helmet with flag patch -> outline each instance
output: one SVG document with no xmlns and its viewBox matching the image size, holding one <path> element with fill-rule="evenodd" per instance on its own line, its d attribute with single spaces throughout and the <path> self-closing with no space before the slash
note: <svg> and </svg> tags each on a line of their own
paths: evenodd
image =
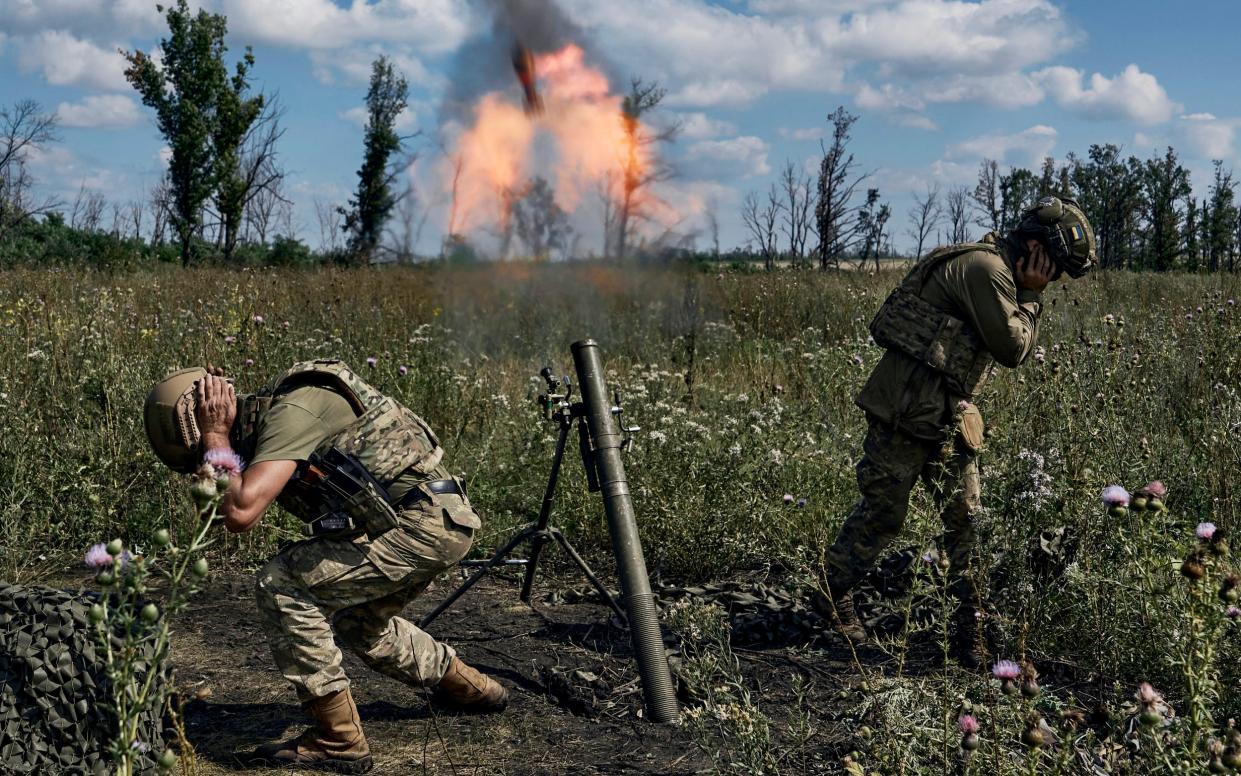
<svg viewBox="0 0 1241 776">
<path fill-rule="evenodd" d="M 1082 277 L 1097 262 L 1095 236 L 1087 218 L 1076 200 L 1045 195 L 1023 213 L 1022 218 L 1015 232 L 1022 237 L 1037 239 L 1042 243 L 1058 268 L 1074 278 Z"/>
</svg>

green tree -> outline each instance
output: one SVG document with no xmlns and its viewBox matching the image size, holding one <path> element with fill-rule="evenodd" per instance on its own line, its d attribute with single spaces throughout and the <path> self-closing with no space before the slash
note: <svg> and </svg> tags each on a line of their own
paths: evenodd
<svg viewBox="0 0 1241 776">
<path fill-rule="evenodd" d="M 554 190 L 542 176 L 533 179 L 513 205 L 512 216 L 517 234 L 532 259 L 547 260 L 555 249 L 563 254 L 568 248 L 568 241 L 572 231 L 567 214 L 555 201 Z"/>
<path fill-rule="evenodd" d="M 1204 235 L 1204 250 L 1209 271 L 1218 271 L 1226 259 L 1232 267 L 1232 257 L 1236 249 L 1236 225 L 1238 217 L 1238 209 L 1234 201 L 1236 184 L 1233 180 L 1231 170 L 1224 169 L 1222 160 L 1214 160 L 1214 178 L 1206 201 L 1203 205 L 1202 224 Z"/>
<path fill-rule="evenodd" d="M 1070 176 L 1078 194 L 1078 199 L 1093 227 L 1097 241 L 1100 264 L 1104 267 L 1120 267 L 1136 253 L 1137 231 L 1142 198 L 1141 163 L 1133 156 L 1127 161 L 1122 157 L 1120 147 L 1113 144 L 1101 145 L 1091 145 L 1086 160 L 1074 160 Z"/>
<path fill-rule="evenodd" d="M 263 110 L 265 102 L 263 95 L 246 97 L 249 88 L 248 73 L 254 62 L 252 53 L 248 47 L 242 61 L 237 63 L 234 75 L 217 94 L 212 136 L 213 163 L 215 184 L 215 202 L 220 219 L 220 245 L 225 261 L 231 260 L 237 244 L 249 188 L 247 176 L 242 174 L 241 143 Z"/>
<path fill-rule="evenodd" d="M 407 105 L 408 83 L 386 56 L 381 56 L 373 62 L 371 79 L 366 99 L 368 116 L 364 137 L 364 156 L 362 165 L 357 173 L 359 181 L 355 196 L 349 202 L 349 209 L 339 209 L 344 218 L 343 230 L 349 235 L 348 250 L 351 262 L 358 264 L 369 263 L 382 236 L 385 223 L 396 203 L 391 187 L 396 174 L 390 162 L 393 155 L 402 149 L 404 140 L 395 129 L 396 120 Z"/>
<path fill-rule="evenodd" d="M 1000 231 L 1006 232 L 1015 228 L 1020 221 L 1024 210 L 1032 205 L 1042 193 L 1046 177 L 1042 180 L 1036 177 L 1033 172 L 1025 168 L 1015 167 L 1002 177 L 999 184 L 1000 196 Z"/>
<path fill-rule="evenodd" d="M 138 50 L 122 53 L 129 64 L 124 75 L 139 93 L 144 103 L 156 112 L 157 123 L 171 151 L 168 174 L 171 197 L 170 221 L 178 239 L 183 265 L 187 265 L 193 260 L 193 240 L 201 234 L 203 206 L 217 186 L 216 162 L 217 142 L 225 143 L 227 138 L 219 132 L 219 111 L 221 95 L 229 89 L 229 76 L 223 60 L 227 48 L 223 42 L 228 27 L 226 17 L 201 10 L 192 15 L 186 0 L 179 0 L 165 12 L 170 35 L 161 41 L 162 61 L 158 62 L 150 55 Z M 253 60 L 248 53 L 237 69 L 242 78 Z"/>
<path fill-rule="evenodd" d="M 1148 233 L 1147 249 L 1145 257 L 1146 267 L 1165 272 L 1173 267 L 1180 253 L 1182 242 L 1182 213 L 1178 207 L 1179 202 L 1190 195 L 1191 189 L 1188 171 L 1179 164 L 1175 150 L 1170 145 L 1163 156 L 1147 160 L 1144 166 L 1143 186 L 1146 210 L 1144 214 Z"/>
</svg>

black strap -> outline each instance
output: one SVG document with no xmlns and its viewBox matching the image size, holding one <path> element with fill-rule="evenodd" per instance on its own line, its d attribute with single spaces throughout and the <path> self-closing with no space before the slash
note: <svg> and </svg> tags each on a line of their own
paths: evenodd
<svg viewBox="0 0 1241 776">
<path fill-rule="evenodd" d="M 455 479 L 440 479 L 442 480 L 427 481 L 413 487 L 394 504 L 395 508 L 399 510 L 407 508 L 428 497 L 423 488 L 436 495 L 449 494 L 465 496 L 465 492 Z"/>
</svg>

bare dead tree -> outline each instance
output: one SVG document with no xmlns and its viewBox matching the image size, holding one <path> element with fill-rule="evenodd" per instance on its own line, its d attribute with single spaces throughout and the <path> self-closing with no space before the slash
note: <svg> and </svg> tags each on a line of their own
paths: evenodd
<svg viewBox="0 0 1241 776">
<path fill-rule="evenodd" d="M 99 192 L 87 190 L 83 184 L 79 189 L 70 213 L 69 226 L 76 230 L 88 232 L 97 232 L 100 228 L 107 203 L 105 196 Z"/>
<path fill-rule="evenodd" d="M 336 206 L 316 196 L 313 202 L 320 234 L 320 248 L 325 252 L 333 254 L 337 253 L 341 250 L 342 222 L 343 217 Z"/>
<path fill-rule="evenodd" d="M 815 220 L 819 243 L 817 250 L 820 269 L 838 268 L 841 257 L 855 245 L 861 231 L 858 219 L 858 208 L 851 203 L 855 190 L 869 175 L 854 173 L 855 162 L 852 154 L 847 149 L 850 138 L 850 129 L 858 118 L 848 112 L 842 106 L 827 117 L 833 128 L 832 144 L 828 147 L 821 147 L 823 154 L 818 175 Z"/>
<path fill-rule="evenodd" d="M 166 178 L 161 178 L 151 191 L 149 208 L 152 216 L 151 245 L 160 246 L 164 245 L 172 205 L 171 200 L 171 191 Z"/>
<path fill-rule="evenodd" d="M 977 224 L 991 231 L 999 231 L 1003 216 L 1002 200 L 1000 192 L 1000 176 L 998 163 L 994 160 L 984 159 L 980 166 L 978 183 L 972 194 L 974 205 L 978 213 Z"/>
<path fill-rule="evenodd" d="M 33 193 L 34 181 L 28 170 L 27 161 L 31 151 L 57 140 L 55 115 L 43 112 L 39 102 L 27 99 L 18 101 L 8 108 L 0 108 L 0 240 L 6 238 L 9 232 L 34 217 L 50 213 L 60 203 L 53 197 L 36 200 Z"/>
<path fill-rule="evenodd" d="M 781 229 L 788 241 L 790 259 L 794 267 L 798 266 L 804 258 L 814 213 L 812 181 L 810 175 L 801 173 L 794 161 L 788 160 L 781 171 L 779 181 L 783 198 Z"/>
<path fill-rule="evenodd" d="M 543 177 L 536 177 L 524 189 L 524 194 L 513 205 L 513 218 L 516 234 L 532 258 L 545 260 L 550 258 L 553 251 L 558 250 L 563 254 L 567 251 L 569 238 L 572 232 L 566 212 L 556 203 L 553 189 Z"/>
<path fill-rule="evenodd" d="M 114 202 L 110 204 L 111 218 L 111 225 L 110 234 L 115 238 L 121 238 L 124 232 L 128 217 L 126 203 L 118 202 Z"/>
<path fill-rule="evenodd" d="M 910 226 L 908 233 L 916 241 L 915 258 L 920 258 L 923 254 L 927 239 L 935 229 L 943 215 L 943 211 L 939 201 L 940 197 L 940 190 L 938 185 L 932 186 L 928 184 L 924 195 L 914 195 L 914 203 L 909 213 L 908 218 Z"/>
<path fill-rule="evenodd" d="M 626 155 L 621 164 L 619 186 L 619 191 L 613 193 L 616 199 L 615 234 L 615 256 L 624 259 L 636 223 L 649 217 L 649 208 L 652 203 L 651 185 L 674 176 L 674 170 L 654 153 L 654 147 L 659 143 L 672 140 L 680 130 L 679 125 L 673 124 L 660 130 L 652 130 L 642 121 L 642 117 L 657 108 L 667 92 L 655 83 L 646 83 L 641 79 L 636 78 L 631 81 L 630 93 L 623 99 L 621 120 L 626 142 Z"/>
<path fill-rule="evenodd" d="M 774 183 L 769 188 L 765 203 L 757 192 L 748 192 L 741 206 L 741 216 L 743 223 L 756 244 L 764 260 L 764 267 L 768 270 L 774 269 L 778 250 L 778 232 L 777 225 L 783 205 L 779 191 Z"/>
<path fill-rule="evenodd" d="M 391 219 L 385 230 L 385 239 L 381 246 L 386 252 L 390 252 L 398 263 L 412 263 L 416 257 L 417 246 L 429 215 L 429 209 L 422 206 L 412 179 L 407 176 L 406 187 L 398 197 L 395 209 L 395 225 Z"/>
<path fill-rule="evenodd" d="M 132 238 L 136 240 L 142 238 L 142 229 L 145 216 L 145 201 L 146 197 L 145 192 L 138 198 L 130 201 L 127 207 L 127 222 L 129 227 L 132 228 Z"/>
<path fill-rule="evenodd" d="M 970 223 L 969 214 L 970 192 L 965 186 L 959 186 L 948 190 L 946 197 L 946 212 L 949 228 L 948 241 L 951 245 L 968 241 Z"/>
<path fill-rule="evenodd" d="M 713 197 L 707 200 L 704 215 L 707 223 L 707 227 L 712 243 L 712 254 L 715 259 L 718 259 L 720 254 L 719 231 L 719 224 L 717 215 L 718 203 Z"/>
<path fill-rule="evenodd" d="M 257 119 L 251 124 L 242 140 L 236 179 L 241 193 L 242 217 L 246 238 L 266 245 L 274 216 L 280 207 L 292 204 L 282 190 L 286 174 L 278 159 L 277 146 L 285 131 L 282 122 L 286 110 L 276 95 L 264 101 L 262 111 Z"/>
</svg>

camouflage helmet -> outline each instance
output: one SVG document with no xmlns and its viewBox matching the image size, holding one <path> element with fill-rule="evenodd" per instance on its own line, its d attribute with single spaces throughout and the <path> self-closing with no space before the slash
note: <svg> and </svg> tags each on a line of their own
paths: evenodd
<svg viewBox="0 0 1241 776">
<path fill-rule="evenodd" d="M 198 449 L 201 437 L 195 414 L 196 407 L 195 390 L 198 381 L 208 374 L 201 366 L 171 372 L 162 380 L 154 385 L 146 400 L 144 408 L 144 425 L 148 440 L 157 457 L 173 470 L 185 473 L 192 472 L 198 464 Z"/>
<path fill-rule="evenodd" d="M 1023 212 L 1021 220 L 1016 230 L 1019 234 L 1040 240 L 1046 248 L 1057 267 L 1073 278 L 1081 278 L 1097 261 L 1095 253 L 1096 243 L 1092 228 L 1080 206 L 1074 199 L 1045 196 Z"/>
</svg>

